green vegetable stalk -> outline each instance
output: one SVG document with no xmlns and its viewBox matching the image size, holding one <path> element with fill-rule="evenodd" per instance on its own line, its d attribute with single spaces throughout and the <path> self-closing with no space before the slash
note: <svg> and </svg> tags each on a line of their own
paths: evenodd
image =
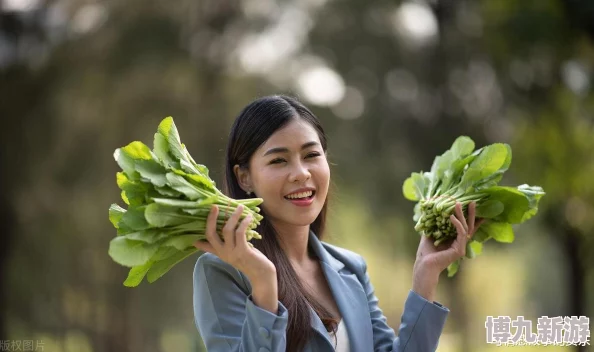
<svg viewBox="0 0 594 352">
<path fill-rule="evenodd" d="M 208 175 L 209 171 L 207 167 L 196 163 L 180 140 L 179 134 L 172 118 L 167 116 L 159 125 L 155 136 L 153 150 L 141 142 L 135 141 L 124 147 L 116 149 L 114 157 L 122 171 L 116 174 L 117 185 L 121 190 L 121 196 L 128 209 L 112 204 L 109 209 L 109 219 L 117 231 L 117 237 L 111 240 L 108 253 L 115 262 L 131 268 L 124 285 L 130 287 L 138 286 L 145 276 L 152 283 L 162 276 L 176 264 L 197 251 L 193 244 L 198 240 L 205 240 L 206 220 L 212 206 L 217 205 L 220 210 L 217 221 L 217 231 L 219 235 L 227 219 L 238 206 L 243 205 L 242 219 L 251 214 L 252 220 L 246 235 L 248 241 L 253 238 L 260 239 L 260 235 L 254 230 L 263 218 L 258 207 L 264 201 L 260 198 L 236 200 L 226 196 L 216 188 L 215 182 Z"/>
<path fill-rule="evenodd" d="M 507 144 L 497 143 L 475 150 L 475 142 L 467 136 L 461 136 L 455 141 L 450 149 L 435 158 L 430 172 L 413 173 L 403 184 L 403 193 L 406 199 L 417 202 L 414 209 L 415 230 L 421 234 L 430 237 L 436 246 L 457 236 L 456 230 L 450 220 L 457 201 L 462 204 L 466 218 L 469 203 L 476 202 L 476 217 L 486 219 L 466 247 L 466 257 L 471 259 L 482 252 L 483 243 L 492 238 L 498 242 L 511 243 L 514 239 L 512 224 L 520 224 L 537 214 L 539 201 L 545 193 L 541 187 L 524 185 L 513 187 L 498 186 L 504 172 L 508 170 L 512 157 L 511 147 Z M 448 276 L 454 276 L 461 261 L 457 261 L 448 267 Z"/>
</svg>

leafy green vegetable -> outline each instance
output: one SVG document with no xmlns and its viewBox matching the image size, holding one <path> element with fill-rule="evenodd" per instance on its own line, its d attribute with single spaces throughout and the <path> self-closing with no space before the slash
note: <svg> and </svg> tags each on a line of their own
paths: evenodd
<svg viewBox="0 0 594 352">
<path fill-rule="evenodd" d="M 545 193 L 541 187 L 523 184 L 517 187 L 497 186 L 504 174 L 510 167 L 512 158 L 512 151 L 509 145 L 501 143 L 492 144 L 476 150 L 474 141 L 468 137 L 462 136 L 457 138 L 450 149 L 434 159 L 430 172 L 413 172 L 403 184 L 403 194 L 406 199 L 417 202 L 414 209 L 415 230 L 421 234 L 430 237 L 436 246 L 457 236 L 456 229 L 449 219 L 453 212 L 457 202 L 462 204 L 465 217 L 468 217 L 468 206 L 472 201 L 476 202 L 476 217 L 486 219 L 467 245 L 466 257 L 471 259 L 482 253 L 483 243 L 490 239 L 504 243 L 511 243 L 514 239 L 512 224 L 520 224 L 537 214 L 539 201 Z M 461 261 L 457 261 L 448 267 L 448 277 L 456 274 Z"/>
<path fill-rule="evenodd" d="M 246 235 L 248 241 L 254 238 L 261 239 L 260 235 L 254 230 L 263 218 L 258 207 L 264 200 L 257 198 L 236 200 L 228 197 L 216 188 L 216 183 L 208 176 L 208 167 L 196 163 L 180 140 L 179 134 L 172 118 L 167 116 L 159 125 L 154 138 L 153 150 L 141 142 L 136 141 L 114 151 L 114 158 L 122 170 L 116 174 L 116 182 L 121 191 L 122 200 L 129 206 L 126 210 L 117 204 L 112 204 L 109 209 L 109 220 L 117 231 L 117 236 L 111 240 L 108 253 L 115 262 L 131 268 L 124 285 L 128 287 L 134 287 L 140 284 L 145 277 L 152 283 L 161 277 L 175 265 L 198 250 L 192 244 L 199 240 L 205 240 L 206 219 L 214 203 L 221 209 L 217 221 L 217 228 L 219 235 L 228 215 L 243 204 L 242 220 L 249 215 L 253 218 Z"/>
</svg>

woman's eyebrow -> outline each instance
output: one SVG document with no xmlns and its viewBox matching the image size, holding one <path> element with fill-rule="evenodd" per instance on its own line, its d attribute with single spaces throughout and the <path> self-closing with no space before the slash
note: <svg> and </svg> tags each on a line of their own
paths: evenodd
<svg viewBox="0 0 594 352">
<path fill-rule="evenodd" d="M 263 156 L 266 156 L 270 154 L 277 153 L 282 153 L 287 152 L 290 150 L 288 148 L 284 147 L 276 147 L 270 149 L 263 154 Z M 306 143 L 305 143 L 301 146 L 301 150 L 303 150 L 312 146 L 319 145 L 319 143 L 315 141 L 311 141 Z"/>
</svg>

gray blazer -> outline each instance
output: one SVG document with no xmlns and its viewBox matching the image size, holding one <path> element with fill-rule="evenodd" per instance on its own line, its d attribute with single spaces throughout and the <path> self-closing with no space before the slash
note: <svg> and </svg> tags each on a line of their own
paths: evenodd
<svg viewBox="0 0 594 352">
<path fill-rule="evenodd" d="M 322 242 L 310 231 L 309 244 L 320 260 L 323 270 L 346 326 L 352 352 L 391 351 L 424 352 L 436 350 L 449 310 L 437 302 L 430 303 L 411 289 L 405 302 L 398 335 L 387 323 L 386 319 L 378 305 L 378 301 L 366 270 L 367 266 L 363 258 L 354 252 Z M 252 302 L 250 282 L 245 275 L 213 254 L 205 253 L 198 258 L 194 271 L 194 294 L 193 299 L 195 322 L 208 352 L 219 352 L 240 351 L 249 352 L 286 351 L 287 308 L 279 301 L 277 315 L 258 307 Z M 312 328 L 315 336 L 307 343 L 304 352 L 334 351 L 333 343 L 321 320 L 310 307 Z"/>
</svg>

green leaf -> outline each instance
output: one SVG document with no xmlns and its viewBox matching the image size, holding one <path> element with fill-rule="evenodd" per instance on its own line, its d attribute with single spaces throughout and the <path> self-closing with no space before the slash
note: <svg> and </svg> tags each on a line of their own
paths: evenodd
<svg viewBox="0 0 594 352">
<path fill-rule="evenodd" d="M 450 149 L 453 155 L 453 160 L 464 158 L 469 155 L 474 151 L 475 145 L 474 141 L 470 138 L 466 136 L 459 136 L 454 142 Z"/>
<path fill-rule="evenodd" d="M 433 175 L 432 180 L 427 197 L 430 197 L 436 194 L 443 194 L 456 184 L 466 165 L 474 159 L 475 155 L 472 154 L 475 145 L 473 140 L 465 136 L 460 136 L 454 142 L 451 148 L 435 159 L 431 171 Z M 439 191 L 435 192 L 436 188 Z"/>
<path fill-rule="evenodd" d="M 489 194 L 489 201 L 498 201 L 502 203 L 504 207 L 503 211 L 493 219 L 500 222 L 505 222 L 515 224 L 521 223 L 525 213 L 529 211 L 530 207 L 528 199 L 524 194 L 517 189 L 512 187 L 495 186 L 485 190 L 483 192 Z"/>
<path fill-rule="evenodd" d="M 487 189 L 491 187 L 497 186 L 503 177 L 503 174 L 498 171 L 492 175 L 475 184 L 473 187 L 474 188 L 474 192 L 479 192 L 485 189 Z"/>
<path fill-rule="evenodd" d="M 152 160 L 139 160 L 135 161 L 135 166 L 140 175 L 150 181 L 154 185 L 160 187 L 164 187 L 167 183 L 166 174 L 167 170 L 161 165 L 157 161 L 150 159 Z"/>
<path fill-rule="evenodd" d="M 439 194 L 443 194 L 459 183 L 460 178 L 463 173 L 466 166 L 473 161 L 476 155 L 472 154 L 462 159 L 458 159 L 452 162 L 449 167 L 444 173 L 442 183 L 439 188 Z"/>
<path fill-rule="evenodd" d="M 154 136 L 154 145 L 153 151 L 154 153 L 166 168 L 180 168 L 179 163 L 176 162 L 169 151 L 169 147 L 167 139 L 163 134 L 157 132 Z"/>
<path fill-rule="evenodd" d="M 452 154 L 450 150 L 449 150 L 440 156 L 437 156 L 434 160 L 431 169 L 431 171 L 428 176 L 430 181 L 428 192 L 425 195 L 429 198 L 435 195 L 435 192 L 442 183 L 445 171 L 448 169 L 452 161 Z"/>
<path fill-rule="evenodd" d="M 127 287 L 135 287 L 139 285 L 153 264 L 153 262 L 149 261 L 144 265 L 132 267 L 129 272 L 127 279 L 122 283 Z"/>
<path fill-rule="evenodd" d="M 524 194 L 528 200 L 530 209 L 525 212 L 522 217 L 521 222 L 523 222 L 529 219 L 533 216 L 538 212 L 538 204 L 540 200 L 545 194 L 544 190 L 538 186 L 530 186 L 526 184 L 518 186 L 518 190 Z"/>
<path fill-rule="evenodd" d="M 204 165 L 196 163 L 196 162 L 192 157 L 183 143 L 182 144 L 183 148 L 186 153 L 187 161 L 188 159 L 199 172 L 199 174 L 200 174 L 210 179 L 209 174 L 209 169 Z M 214 181 L 211 180 L 213 183 L 214 185 Z"/>
<path fill-rule="evenodd" d="M 196 200 L 204 196 L 198 191 L 196 186 L 187 181 L 184 177 L 171 172 L 165 174 L 170 187 L 181 193 L 191 200 Z"/>
<path fill-rule="evenodd" d="M 499 242 L 506 243 L 512 243 L 514 240 L 514 233 L 511 224 L 504 222 L 489 221 L 482 224 L 479 230 L 485 233 L 488 237 L 493 239 Z"/>
<path fill-rule="evenodd" d="M 131 206 L 140 206 L 144 204 L 145 204 L 145 194 L 143 193 L 138 193 L 127 191 L 122 191 L 123 195 L 123 199 L 125 197 L 127 201 L 127 204 Z"/>
<path fill-rule="evenodd" d="M 425 178 L 419 173 L 412 173 L 410 178 L 406 179 L 403 185 L 403 193 L 406 199 L 413 201 L 418 201 L 425 198 L 425 191 L 427 186 Z"/>
<path fill-rule="evenodd" d="M 479 218 L 487 218 L 491 219 L 499 215 L 503 212 L 504 208 L 504 204 L 497 200 L 487 200 L 481 204 L 476 207 L 476 211 L 475 216 Z"/>
<path fill-rule="evenodd" d="M 452 152 L 449 150 L 442 155 L 435 158 L 431 173 L 432 172 L 436 177 L 436 180 L 440 180 L 444 178 L 445 173 L 450 167 L 450 166 L 454 160 Z M 435 167 L 435 171 L 433 170 Z"/>
<path fill-rule="evenodd" d="M 512 152 L 511 148 L 508 144 L 504 144 L 507 150 L 507 155 L 505 160 L 501 167 L 492 175 L 477 183 L 474 187 L 475 191 L 479 191 L 487 188 L 495 186 L 499 183 L 503 176 L 503 173 L 506 172 L 511 164 L 512 158 Z"/>
<path fill-rule="evenodd" d="M 124 153 L 134 161 L 141 160 L 151 160 L 152 158 L 151 152 L 148 146 L 143 143 L 139 141 L 133 141 L 126 146 L 120 149 Z"/>
<path fill-rule="evenodd" d="M 167 233 L 163 232 L 163 230 L 159 229 L 145 229 L 147 230 L 139 231 L 127 234 L 126 237 L 131 240 L 141 241 L 150 244 L 155 243 L 168 237 Z"/>
<path fill-rule="evenodd" d="M 132 233 L 136 231 L 126 224 L 124 222 L 120 221 L 118 224 L 117 231 L 117 235 L 119 236 L 123 236 Z"/>
<path fill-rule="evenodd" d="M 131 240 L 124 236 L 118 236 L 111 240 L 108 252 L 112 259 L 117 263 L 124 266 L 131 267 L 145 265 L 157 251 L 160 245 L 159 241 L 158 243 L 148 244 L 142 241 Z"/>
<path fill-rule="evenodd" d="M 479 242 L 475 241 L 471 241 L 470 243 L 470 247 L 471 247 L 475 254 L 475 256 L 482 254 L 483 246 L 483 244 Z"/>
<path fill-rule="evenodd" d="M 185 160 L 181 160 L 180 163 L 181 169 L 187 173 L 196 175 L 200 174 L 199 170 L 190 162 Z"/>
<path fill-rule="evenodd" d="M 182 212 L 177 208 L 161 205 L 156 203 L 152 203 L 146 207 L 145 214 L 144 214 L 147 221 L 151 226 L 156 227 L 160 227 L 173 226 L 182 224 L 190 222 L 195 220 L 195 217 L 187 215 Z"/>
<path fill-rule="evenodd" d="M 508 148 L 505 144 L 497 143 L 481 148 L 480 152 L 469 165 L 462 178 L 459 186 L 464 193 L 470 187 L 497 172 L 505 163 L 508 157 Z"/>
<path fill-rule="evenodd" d="M 178 250 L 173 247 L 163 246 L 159 248 L 159 249 L 151 259 L 154 262 L 156 262 L 164 260 L 179 252 Z"/>
<path fill-rule="evenodd" d="M 459 268 L 460 262 L 460 260 L 458 260 L 452 263 L 447 267 L 448 277 L 453 277 L 457 272 Z"/>
<path fill-rule="evenodd" d="M 201 174 L 207 177 L 209 177 L 209 169 L 204 165 L 195 163 L 192 158 L 192 162 L 193 162 L 195 166 Z M 191 157 L 188 153 L 188 157 L 191 158 Z"/>
<path fill-rule="evenodd" d="M 121 191 L 121 197 L 124 202 L 128 205 L 130 205 L 130 202 L 125 192 L 126 191 Z"/>
<path fill-rule="evenodd" d="M 137 231 L 146 229 L 151 227 L 145 218 L 145 211 L 146 207 L 142 206 L 143 207 L 130 207 L 122 217 L 119 225 L 124 224 L 130 229 Z"/>
<path fill-rule="evenodd" d="M 483 230 L 483 228 L 485 225 L 485 223 L 483 223 L 476 231 L 476 232 L 473 236 L 473 240 L 477 242 L 483 243 L 487 241 L 491 238 L 487 232 Z"/>
<path fill-rule="evenodd" d="M 164 246 L 168 246 L 173 247 L 181 251 L 188 249 L 189 247 L 193 247 L 193 243 L 201 239 L 205 238 L 205 234 L 186 234 L 184 235 L 174 236 L 170 238 L 163 243 Z"/>
<path fill-rule="evenodd" d="M 192 254 L 198 251 L 198 249 L 194 247 L 183 251 L 177 251 L 176 253 L 154 263 L 150 269 L 147 274 L 147 279 L 150 284 L 154 282 L 161 277 L 166 273 L 175 265 Z"/>
<path fill-rule="evenodd" d="M 121 190 L 134 190 L 134 189 L 142 187 L 142 182 L 138 181 L 134 181 L 129 178 L 125 172 L 117 172 L 116 175 L 116 182 L 118 186 Z"/>
<path fill-rule="evenodd" d="M 120 189 L 122 189 L 122 199 L 129 205 L 142 205 L 145 201 L 145 195 L 149 189 L 149 185 L 144 183 L 140 179 L 140 173 L 137 180 L 131 180 L 126 173 L 122 172 L 118 172 L 116 175 L 116 181 Z"/>
<path fill-rule="evenodd" d="M 125 209 L 114 203 L 113 205 L 112 203 L 109 209 L 109 219 L 112 224 L 115 228 L 118 228 L 118 224 L 120 221 L 122 217 L 126 212 L 126 209 Z"/>
<path fill-rule="evenodd" d="M 204 175 L 200 174 L 189 173 L 185 171 L 176 169 L 170 170 L 176 175 L 181 177 L 191 185 L 200 188 L 205 189 L 209 192 L 213 193 L 217 193 L 215 186 L 215 182 L 208 177 Z"/>
<path fill-rule="evenodd" d="M 114 153 L 114 157 L 118 164 L 126 174 L 130 180 L 138 180 L 140 176 L 136 169 L 136 162 L 140 160 L 151 160 L 152 158 L 151 152 L 149 148 L 143 142 L 135 141 L 122 148 L 118 148 Z"/>
<path fill-rule="evenodd" d="M 168 186 L 160 187 L 156 186 L 154 187 L 157 192 L 163 196 L 165 196 L 173 198 L 179 198 L 182 194 L 183 193 L 179 192 Z"/>
<path fill-rule="evenodd" d="M 193 184 L 204 187 L 205 188 L 209 191 L 215 193 L 216 193 L 215 184 L 215 182 L 206 176 L 202 175 L 188 174 L 186 176 Z"/>
<path fill-rule="evenodd" d="M 158 128 L 158 132 L 166 139 L 168 143 L 169 151 L 177 160 L 184 160 L 185 158 L 178 131 L 172 117 L 171 116 L 166 118 L 159 124 Z"/>
<path fill-rule="evenodd" d="M 466 248 L 466 257 L 470 259 L 474 258 L 482 253 L 483 243 L 479 242 L 473 240 L 473 241 L 468 242 Z"/>
<path fill-rule="evenodd" d="M 138 180 L 140 178 L 140 174 L 135 171 L 134 159 L 124 152 L 123 153 L 123 148 L 119 148 L 115 150 L 115 151 L 113 156 L 117 163 L 120 167 L 130 179 L 134 180 Z"/>
</svg>

